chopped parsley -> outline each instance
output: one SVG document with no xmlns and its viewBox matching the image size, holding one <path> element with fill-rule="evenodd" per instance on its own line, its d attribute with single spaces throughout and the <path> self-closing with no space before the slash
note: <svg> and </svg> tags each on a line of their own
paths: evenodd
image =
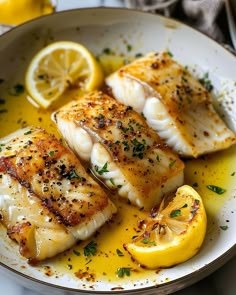
<svg viewBox="0 0 236 295">
<path fill-rule="evenodd" d="M 54 151 L 50 151 L 49 154 L 50 156 L 54 156 Z"/>
<path fill-rule="evenodd" d="M 122 256 L 124 256 L 123 252 L 121 250 L 117 249 L 116 250 L 117 255 L 121 257 Z"/>
<path fill-rule="evenodd" d="M 141 240 L 142 243 L 147 245 L 154 246 L 155 244 L 155 242 L 154 241 L 150 241 L 148 238 L 144 238 L 146 239 Z"/>
<path fill-rule="evenodd" d="M 75 172 L 74 170 L 70 172 L 68 176 L 68 177 L 70 180 L 73 179 L 77 178 L 78 180 L 80 178 L 78 174 L 77 175 L 76 170 Z"/>
<path fill-rule="evenodd" d="M 18 96 L 22 94 L 23 92 L 24 94 L 25 89 L 24 85 L 20 84 L 17 84 L 13 86 L 13 88 L 10 92 L 11 95 Z"/>
<path fill-rule="evenodd" d="M 176 217 L 181 216 L 181 210 L 180 209 L 176 209 L 176 210 L 171 211 L 170 216 L 171 218 L 175 218 Z"/>
<path fill-rule="evenodd" d="M 209 74 L 208 72 L 204 74 L 202 78 L 199 79 L 199 82 L 204 86 L 207 91 L 211 92 L 213 90 L 213 86 L 210 80 L 209 79 Z"/>
<path fill-rule="evenodd" d="M 127 46 L 127 50 L 129 53 L 132 49 L 132 45 L 128 44 Z"/>
<path fill-rule="evenodd" d="M 124 146 L 124 151 L 129 151 L 130 149 L 130 147 L 127 141 L 123 141 L 122 143 Z"/>
<path fill-rule="evenodd" d="M 73 252 L 76 256 L 80 256 L 81 255 L 80 252 L 79 252 L 75 250 L 73 250 Z"/>
<path fill-rule="evenodd" d="M 135 56 L 135 58 L 139 58 L 143 56 L 143 54 L 141 53 L 136 53 Z"/>
<path fill-rule="evenodd" d="M 122 278 L 123 277 L 126 275 L 126 276 L 130 276 L 130 274 L 131 268 L 127 267 L 121 267 L 117 269 L 117 273 L 116 273 L 118 277 Z"/>
<path fill-rule="evenodd" d="M 104 48 L 103 51 L 104 54 L 110 55 L 112 53 L 110 48 Z"/>
<path fill-rule="evenodd" d="M 169 163 L 169 168 L 172 168 L 174 165 L 176 161 L 177 160 L 174 160 Z"/>
<path fill-rule="evenodd" d="M 91 256 L 95 256 L 95 255 L 97 251 L 97 243 L 96 243 L 93 241 L 89 242 L 84 248 L 84 256 L 89 257 L 87 256 L 93 255 Z"/>
<path fill-rule="evenodd" d="M 100 170 L 96 164 L 95 166 L 95 168 L 96 172 L 100 175 L 104 175 L 102 174 L 110 171 L 108 170 L 107 169 L 108 164 L 107 161 L 101 169 Z"/>
<path fill-rule="evenodd" d="M 137 157 L 141 159 L 143 159 L 143 156 L 144 154 L 146 141 L 143 139 L 142 138 L 142 142 L 139 142 L 136 138 L 132 140 L 131 141 L 132 145 L 133 143 L 133 157 Z"/>
<path fill-rule="evenodd" d="M 220 229 L 224 230 L 224 231 L 228 229 L 228 226 L 226 225 L 224 226 L 220 226 Z"/>
<path fill-rule="evenodd" d="M 226 192 L 226 189 L 222 188 L 218 186 L 212 185 L 207 185 L 207 188 L 212 191 L 220 195 Z"/>
<path fill-rule="evenodd" d="M 173 53 L 171 51 L 167 51 L 167 54 L 171 57 L 173 57 Z"/>
<path fill-rule="evenodd" d="M 115 184 L 113 178 L 111 178 L 109 179 L 112 185 L 115 186 Z"/>
<path fill-rule="evenodd" d="M 32 133 L 32 131 L 30 130 L 26 132 L 25 131 L 24 135 L 28 135 Z"/>
</svg>

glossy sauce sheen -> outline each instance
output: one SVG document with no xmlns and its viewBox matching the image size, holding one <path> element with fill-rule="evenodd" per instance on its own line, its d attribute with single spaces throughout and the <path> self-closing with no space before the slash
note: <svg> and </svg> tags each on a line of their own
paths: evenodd
<svg viewBox="0 0 236 295">
<path fill-rule="evenodd" d="M 105 280 L 112 281 L 116 280 L 118 285 L 124 280 L 148 278 L 148 274 L 154 271 L 145 270 L 141 268 L 131 260 L 129 255 L 123 248 L 123 244 L 131 241 L 132 237 L 139 233 L 138 222 L 146 218 L 147 213 L 140 210 L 118 199 L 116 195 L 108 191 L 111 198 L 117 206 L 118 210 L 118 214 L 115 218 L 96 233 L 94 237 L 87 241 L 82 242 L 70 250 L 48 261 L 44 261 L 43 265 L 48 265 L 48 263 L 56 269 L 65 271 L 70 274 L 92 284 L 98 280 Z M 199 192 L 203 199 L 208 216 L 208 225 L 214 222 L 214 217 L 227 199 L 230 188 L 233 179 L 236 179 L 236 147 L 234 146 L 227 150 L 209 155 L 199 159 L 186 161 L 185 176 L 185 183 L 191 185 Z M 0 91 L 1 99 L 5 101 L 0 105 L 0 138 L 22 127 L 29 125 L 41 126 L 58 137 L 60 137 L 55 125 L 51 121 L 50 117 L 52 110 L 45 111 L 37 109 L 28 102 L 26 98 L 26 92 L 16 96 L 9 94 L 9 88 L 5 80 L 0 86 Z M 96 255 L 84 256 L 84 247 L 91 241 L 96 242 Z M 210 191 L 206 186 L 209 185 L 216 185 L 227 190 L 224 194 L 220 195 Z M 126 276 L 122 278 L 117 276 L 117 268 L 130 268 L 130 277 Z M 71 93 L 66 95 L 73 99 L 76 93 Z M 124 256 L 118 256 L 120 250 Z M 69 100 L 66 98 L 60 105 Z"/>
</svg>

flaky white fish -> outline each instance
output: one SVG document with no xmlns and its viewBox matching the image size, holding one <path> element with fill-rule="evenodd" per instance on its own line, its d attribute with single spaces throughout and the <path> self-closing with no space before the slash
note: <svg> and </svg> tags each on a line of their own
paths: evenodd
<svg viewBox="0 0 236 295">
<path fill-rule="evenodd" d="M 54 136 L 39 128 L 29 127 L 18 131 L 1 140 L 0 165 L 0 221 L 6 226 L 8 236 L 19 243 L 20 254 L 28 259 L 29 263 L 33 264 L 62 252 L 72 246 L 79 240 L 85 240 L 98 230 L 105 222 L 109 220 L 116 211 L 115 207 L 101 187 L 89 176 L 75 155 L 65 147 Z"/>
<path fill-rule="evenodd" d="M 151 53 L 123 67 L 106 78 L 106 83 L 109 87 L 109 93 L 122 103 L 131 106 L 137 111 L 145 116 L 149 125 L 158 133 L 161 138 L 181 156 L 190 157 L 197 157 L 203 154 L 209 153 L 228 148 L 236 142 L 236 136 L 226 125 L 214 109 L 211 96 L 201 83 L 190 74 L 188 70 L 175 61 L 166 51 L 162 53 Z"/>
<path fill-rule="evenodd" d="M 119 195 L 129 200 L 132 204 L 149 209 L 159 203 L 163 195 L 175 189 L 183 183 L 183 171 L 184 165 L 177 155 L 170 150 L 161 140 L 157 134 L 147 125 L 145 119 L 130 107 L 127 107 L 101 92 L 95 91 L 81 97 L 77 100 L 69 103 L 53 114 L 53 119 L 56 123 L 61 134 L 70 146 L 81 159 L 91 162 L 91 167 L 96 176 L 102 180 L 109 188 L 117 190 Z"/>
</svg>

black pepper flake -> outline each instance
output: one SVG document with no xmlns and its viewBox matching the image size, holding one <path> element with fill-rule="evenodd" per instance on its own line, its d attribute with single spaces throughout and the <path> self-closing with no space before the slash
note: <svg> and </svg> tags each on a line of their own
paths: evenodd
<svg viewBox="0 0 236 295">
<path fill-rule="evenodd" d="M 159 68 L 159 64 L 156 62 L 155 62 L 151 64 L 151 68 L 154 69 L 158 69 Z"/>
</svg>

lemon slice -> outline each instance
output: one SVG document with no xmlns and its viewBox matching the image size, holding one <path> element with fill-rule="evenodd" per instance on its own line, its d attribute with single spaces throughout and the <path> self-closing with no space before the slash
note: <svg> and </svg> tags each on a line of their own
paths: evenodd
<svg viewBox="0 0 236 295">
<path fill-rule="evenodd" d="M 206 212 L 201 198 L 197 192 L 191 187 L 186 184 L 178 189 L 174 197 L 167 203 L 166 199 L 163 200 L 157 213 L 144 224 L 144 230 L 141 235 L 133 239 L 132 243 L 128 243 L 124 245 L 124 248 L 131 254 L 132 258 L 142 266 L 152 269 L 169 267 L 183 262 L 194 256 L 199 250 L 205 237 L 207 222 Z"/>
<path fill-rule="evenodd" d="M 99 87 L 103 81 L 103 73 L 101 67 L 93 56 L 86 47 L 78 43 L 67 41 L 60 41 L 51 44 L 44 48 L 35 55 L 31 61 L 26 72 L 26 78 L 25 76 L 27 90 L 31 98 L 40 106 L 47 109 L 55 100 L 59 99 L 68 88 L 78 88 L 87 91 L 93 90 Z"/>
</svg>

